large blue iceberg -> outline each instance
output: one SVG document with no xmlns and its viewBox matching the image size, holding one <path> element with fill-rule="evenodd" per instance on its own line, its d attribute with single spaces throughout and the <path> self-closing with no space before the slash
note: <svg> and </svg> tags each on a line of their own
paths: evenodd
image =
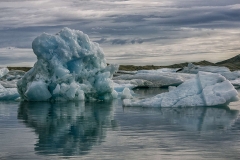
<svg viewBox="0 0 240 160">
<path fill-rule="evenodd" d="M 118 71 L 118 65 L 107 65 L 103 52 L 97 43 L 92 42 L 87 35 L 80 31 L 67 28 L 63 28 L 60 32 L 55 35 L 52 35 L 44 33 L 39 36 L 33 41 L 32 46 L 34 52 L 38 59 L 33 68 L 25 74 L 23 78 L 17 82 L 18 92 L 23 100 L 32 101 L 58 101 L 81 100 L 103 100 L 115 98 L 117 97 L 117 93 L 113 88 L 113 83 L 111 79 L 114 72 Z"/>
</svg>

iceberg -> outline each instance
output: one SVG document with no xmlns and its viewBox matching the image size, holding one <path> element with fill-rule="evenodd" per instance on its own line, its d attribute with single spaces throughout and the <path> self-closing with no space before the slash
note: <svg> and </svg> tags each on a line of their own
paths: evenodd
<svg viewBox="0 0 240 160">
<path fill-rule="evenodd" d="M 0 98 L 1 102 L 3 100 L 14 100 L 18 98 L 19 96 L 19 92 L 18 94 L 17 88 L 7 88 L 3 87 L 0 83 Z"/>
<path fill-rule="evenodd" d="M 9 79 L 10 81 L 9 77 L 6 77 L 9 72 L 10 71 L 6 68 L 1 68 L 0 71 L 0 81 L 1 79 L 0 83 L 1 81 L 0 86 L 0 98 L 1 102 L 3 100 L 14 100 L 18 98 L 19 98 L 19 94 L 17 90 L 18 89 L 13 87 L 5 88 L 6 87 L 2 85 L 3 80 L 2 82 L 2 80 Z M 9 84 L 7 85 L 11 84 L 11 82 L 7 83 L 7 81 L 6 84 Z"/>
<path fill-rule="evenodd" d="M 17 88 L 17 81 L 23 77 L 25 73 L 24 71 L 16 70 L 12 70 L 10 71 L 5 75 L 0 78 L 0 83 L 3 87 L 8 88 Z"/>
<path fill-rule="evenodd" d="M 177 87 L 172 89 L 168 92 L 157 95 L 154 97 L 141 100 L 135 100 L 125 99 L 123 102 L 124 106 L 131 106 L 154 107 L 177 107 L 210 106 L 226 105 L 231 102 L 238 100 L 238 93 L 232 84 L 226 78 L 221 75 L 216 73 L 203 72 L 199 71 L 196 77 L 185 82 Z"/>
<path fill-rule="evenodd" d="M 118 65 L 107 65 L 103 52 L 97 43 L 92 42 L 87 35 L 80 31 L 67 28 L 63 28 L 60 32 L 55 35 L 44 33 L 33 40 L 32 47 L 34 52 L 38 59 L 33 68 L 26 73 L 21 80 L 18 81 L 17 86 L 21 99 L 28 101 L 60 101 L 83 100 L 103 100 L 115 98 L 117 97 L 117 93 L 113 88 L 113 82 L 111 79 L 113 75 L 118 69 Z"/>
<path fill-rule="evenodd" d="M 180 73 L 168 72 L 163 72 L 157 71 L 151 70 L 153 71 L 140 71 L 137 73 L 133 75 L 122 75 L 115 77 L 113 77 L 114 82 L 119 82 L 116 80 L 128 80 L 130 84 L 134 84 L 138 86 L 139 87 L 160 87 L 177 86 L 181 84 L 187 80 L 197 77 L 193 74 Z"/>
</svg>

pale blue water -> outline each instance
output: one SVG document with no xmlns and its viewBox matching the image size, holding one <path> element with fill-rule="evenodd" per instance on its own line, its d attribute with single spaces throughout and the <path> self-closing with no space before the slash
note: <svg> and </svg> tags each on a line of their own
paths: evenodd
<svg viewBox="0 0 240 160">
<path fill-rule="evenodd" d="M 0 102 L 0 159 L 68 159 L 154 159 L 240 159 L 240 102 L 231 103 L 228 108 L 212 108 L 208 107 L 188 108 L 123 108 L 120 100 L 116 100 L 109 102 L 75 103 L 71 102 L 67 103 Z M 140 98 L 154 95 L 163 91 L 159 89 L 143 89 L 136 91 Z"/>
</svg>

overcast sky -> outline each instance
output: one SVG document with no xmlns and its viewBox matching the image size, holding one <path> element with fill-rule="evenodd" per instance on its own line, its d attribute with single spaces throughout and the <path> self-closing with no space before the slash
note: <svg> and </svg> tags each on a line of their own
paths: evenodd
<svg viewBox="0 0 240 160">
<path fill-rule="evenodd" d="M 214 62 L 235 56 L 240 53 L 240 0 L 211 0 L 207 1 L 193 0 L 67 0 L 0 0 L 0 65 L 20 65 L 24 66 L 33 64 L 36 59 L 35 55 L 32 53 L 31 44 L 34 38 L 44 32 L 54 34 L 58 32 L 65 26 L 74 29 L 78 29 L 89 35 L 90 39 L 100 44 L 104 51 L 107 59 L 109 63 L 130 64 L 146 65 L 144 64 L 165 65 L 180 62 L 193 61 L 197 61 L 205 59 Z"/>
</svg>

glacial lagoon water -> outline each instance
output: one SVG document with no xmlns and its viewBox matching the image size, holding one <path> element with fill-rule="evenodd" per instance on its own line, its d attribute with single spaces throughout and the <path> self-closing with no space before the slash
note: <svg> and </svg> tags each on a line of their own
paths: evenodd
<svg viewBox="0 0 240 160">
<path fill-rule="evenodd" d="M 122 107 L 122 100 L 115 100 L 107 102 L 65 102 L 58 103 L 36 102 L 0 102 L 0 159 L 5 160 L 24 159 L 22 160 L 35 159 L 152 159 L 232 159 L 240 159 L 240 102 L 231 103 L 229 107 L 213 108 L 208 107 L 162 108 Z M 143 89 L 135 90 L 139 98 L 149 97 L 167 90 L 154 88 L 156 89 Z"/>
</svg>

